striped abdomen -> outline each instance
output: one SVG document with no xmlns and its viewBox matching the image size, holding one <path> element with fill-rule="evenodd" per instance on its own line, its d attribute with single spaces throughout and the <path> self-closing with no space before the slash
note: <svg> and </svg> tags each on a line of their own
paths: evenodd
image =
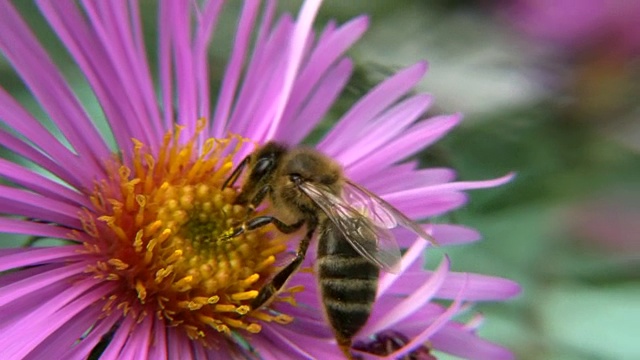
<svg viewBox="0 0 640 360">
<path fill-rule="evenodd" d="M 369 317 L 376 294 L 378 281 L 379 271 L 378 267 L 359 255 L 330 220 L 325 220 L 321 226 L 318 247 L 317 264 L 318 280 L 325 312 L 330 323 L 334 330 L 337 340 L 343 351 L 348 351 L 351 345 L 351 340 L 357 331 L 363 327 Z"/>
</svg>

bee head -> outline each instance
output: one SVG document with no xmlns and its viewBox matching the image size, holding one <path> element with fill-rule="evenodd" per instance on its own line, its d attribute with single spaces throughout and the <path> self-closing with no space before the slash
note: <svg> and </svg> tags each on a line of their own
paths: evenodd
<svg viewBox="0 0 640 360">
<path fill-rule="evenodd" d="M 282 175 L 287 176 L 290 183 L 296 186 L 303 182 L 310 182 L 324 185 L 330 188 L 337 184 L 342 177 L 342 171 L 339 165 L 329 158 L 314 150 L 302 148 L 292 151 L 282 170 Z"/>
</svg>

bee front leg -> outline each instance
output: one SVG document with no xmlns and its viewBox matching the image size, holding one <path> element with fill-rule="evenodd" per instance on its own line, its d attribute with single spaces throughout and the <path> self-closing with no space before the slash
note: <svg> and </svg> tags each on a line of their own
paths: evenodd
<svg viewBox="0 0 640 360">
<path fill-rule="evenodd" d="M 246 156 L 233 171 L 230 176 L 226 179 L 222 186 L 222 189 L 225 189 L 227 187 L 232 187 L 235 183 L 239 177 L 243 170 L 248 164 L 250 159 L 250 156 Z"/>
<path fill-rule="evenodd" d="M 281 232 L 287 234 L 292 233 L 300 228 L 304 223 L 304 219 L 300 220 L 293 224 L 287 224 L 272 216 L 258 216 L 242 223 L 241 225 L 231 229 L 221 236 L 218 240 L 227 240 L 240 235 L 244 233 L 267 225 L 272 224 Z"/>
<path fill-rule="evenodd" d="M 270 282 L 266 284 L 261 288 L 257 297 L 252 300 L 251 307 L 253 309 L 257 309 L 270 303 L 275 297 L 284 287 L 293 274 L 297 271 L 305 258 L 310 243 L 317 226 L 317 220 L 313 219 L 307 220 L 307 232 L 304 238 L 300 242 L 295 258 L 285 267 L 276 274 Z"/>
</svg>

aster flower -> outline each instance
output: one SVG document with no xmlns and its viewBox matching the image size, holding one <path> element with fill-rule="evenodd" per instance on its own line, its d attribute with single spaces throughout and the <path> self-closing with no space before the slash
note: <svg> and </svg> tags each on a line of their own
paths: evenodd
<svg viewBox="0 0 640 360">
<path fill-rule="evenodd" d="M 199 6 L 190 2 L 164 1 L 158 6 L 158 84 L 154 83 L 145 48 L 138 3 L 88 1 L 80 2 L 38 1 L 40 11 L 87 80 L 111 133 L 100 132 L 84 105 L 15 8 L 8 2 L 0 2 L 0 48 L 56 130 L 52 131 L 5 90 L 0 90 L 0 143 L 20 160 L 0 159 L 0 173 L 4 180 L 0 188 L 0 232 L 67 240 L 65 246 L 0 249 L 0 327 L 3 358 L 162 358 L 339 358 L 342 354 L 320 310 L 317 287 L 312 268 L 315 251 L 310 250 L 302 269 L 270 306 L 252 310 L 248 305 L 298 241 L 267 227 L 223 242 L 217 241 L 231 226 L 243 221 L 246 208 L 233 204 L 238 189 L 221 187 L 233 167 L 256 145 L 272 139 L 292 145 L 300 143 L 319 122 L 345 86 L 353 65 L 343 53 L 366 31 L 367 19 L 361 16 L 342 25 L 329 22 L 317 36 L 310 30 L 320 2 L 306 1 L 295 21 L 288 14 L 275 19 L 275 2 L 245 1 L 240 14 L 232 52 L 224 70 L 210 67 L 207 54 L 223 3 L 215 0 Z M 432 99 L 426 94 L 408 94 L 427 70 L 424 62 L 402 70 L 375 88 L 346 113 L 316 147 L 343 165 L 348 176 L 388 200 L 412 218 L 421 219 L 439 215 L 465 204 L 464 190 L 501 185 L 512 177 L 476 182 L 453 182 L 454 173 L 447 169 L 417 169 L 417 162 L 404 160 L 443 136 L 460 121 L 460 114 L 420 120 Z M 453 319 L 476 301 L 509 299 L 520 290 L 512 281 L 480 275 L 451 272 L 446 258 L 434 271 L 423 270 L 422 255 L 428 243 L 409 234 L 398 234 L 399 245 L 407 248 L 398 274 L 382 274 L 372 317 L 354 340 L 355 357 L 429 358 L 435 349 L 468 358 L 510 358 L 509 351 L 475 336 L 478 316 L 465 323 Z M 479 237 L 474 230 L 458 225 L 439 224 L 426 227 L 441 245 L 473 241 Z M 208 71 L 224 71 L 216 101 L 212 100 Z"/>
</svg>

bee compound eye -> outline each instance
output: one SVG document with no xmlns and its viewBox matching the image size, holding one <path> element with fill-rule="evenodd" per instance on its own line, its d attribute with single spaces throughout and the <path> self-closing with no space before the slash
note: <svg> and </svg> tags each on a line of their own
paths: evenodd
<svg viewBox="0 0 640 360">
<path fill-rule="evenodd" d="M 258 176 L 262 176 L 266 174 L 273 166 L 273 160 L 269 158 L 263 158 L 258 160 L 253 170 L 254 175 Z"/>
<path fill-rule="evenodd" d="M 289 177 L 290 181 L 296 184 L 300 184 L 302 181 L 302 177 L 300 174 L 294 173 L 292 174 L 290 174 Z"/>
</svg>

